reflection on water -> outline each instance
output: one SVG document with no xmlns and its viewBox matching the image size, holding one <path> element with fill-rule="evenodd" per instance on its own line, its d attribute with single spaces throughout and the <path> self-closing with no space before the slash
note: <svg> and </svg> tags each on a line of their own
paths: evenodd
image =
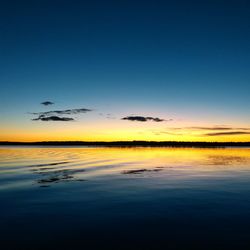
<svg viewBox="0 0 250 250">
<path fill-rule="evenodd" d="M 140 169 L 126 170 L 121 173 L 125 174 L 138 174 L 146 172 L 157 172 L 162 170 L 164 168 L 162 167 L 157 167 L 153 169 Z"/>
<path fill-rule="evenodd" d="M 249 160 L 248 157 L 239 156 L 231 155 L 211 155 L 208 157 L 208 161 L 209 159 L 211 165 L 237 165 L 241 164 L 248 163 Z"/>
<path fill-rule="evenodd" d="M 56 162 L 58 163 L 53 163 L 43 164 L 33 165 L 33 167 L 32 171 L 43 176 L 42 178 L 35 181 L 39 184 L 42 184 L 41 187 L 49 187 L 49 185 L 44 185 L 47 184 L 56 183 L 64 181 L 73 181 L 77 180 L 78 181 L 82 181 L 82 179 L 76 178 L 75 179 L 75 174 L 84 172 L 86 170 L 82 169 L 60 169 L 53 167 L 48 167 L 46 166 L 51 166 L 64 164 L 70 162 Z"/>
<path fill-rule="evenodd" d="M 0 152 L 0 195 L 1 201 L 0 216 L 1 226 L 0 233 L 2 242 L 8 242 L 12 238 L 13 247 L 21 245 L 36 250 L 39 246 L 48 248 L 48 241 L 54 249 L 65 244 L 71 246 L 84 240 L 86 249 L 161 249 L 187 249 L 188 247 L 202 249 L 250 249 L 249 230 L 250 216 L 250 149 L 245 148 L 211 149 L 152 148 L 92 148 L 80 147 L 76 148 L 66 147 L 1 147 Z"/>
</svg>

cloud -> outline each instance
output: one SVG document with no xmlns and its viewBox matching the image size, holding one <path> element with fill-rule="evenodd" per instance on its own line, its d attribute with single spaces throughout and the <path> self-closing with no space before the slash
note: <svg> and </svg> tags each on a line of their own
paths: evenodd
<svg viewBox="0 0 250 250">
<path fill-rule="evenodd" d="M 35 121 L 73 121 L 76 119 L 69 117 L 63 117 L 60 115 L 70 115 L 84 113 L 92 111 L 91 109 L 81 108 L 77 109 L 73 109 L 61 110 L 55 110 L 43 112 L 38 112 L 30 113 L 30 114 L 38 116 L 38 117 L 31 120 Z"/>
<path fill-rule="evenodd" d="M 33 115 L 37 115 L 38 117 L 31 120 L 36 121 L 66 121 L 66 122 L 70 121 L 74 121 L 75 119 L 71 117 L 61 117 L 61 115 L 72 115 L 84 113 L 92 111 L 91 109 L 79 108 L 81 109 L 71 109 L 59 110 L 55 110 L 43 112 L 39 112 L 31 113 Z"/>
<path fill-rule="evenodd" d="M 222 126 L 213 126 L 209 127 L 203 126 L 205 127 L 201 126 L 196 126 L 198 127 L 192 126 L 194 127 L 184 127 L 180 128 L 182 127 L 169 128 L 167 129 L 174 130 L 194 130 L 196 131 L 201 130 L 205 130 L 210 131 L 208 130 L 215 131 L 229 131 L 233 130 L 248 131 L 250 132 L 250 128 L 244 127 L 238 127 Z"/>
<path fill-rule="evenodd" d="M 243 134 L 249 135 L 250 133 L 250 132 L 238 131 L 232 131 L 228 132 L 221 132 L 207 133 L 202 136 L 219 136 L 234 135 L 245 135 Z"/>
<path fill-rule="evenodd" d="M 180 133 L 174 133 L 162 131 L 160 131 L 156 132 L 158 131 L 154 132 L 153 131 L 154 135 L 166 135 L 177 136 L 181 136 L 184 134 Z"/>
<path fill-rule="evenodd" d="M 31 119 L 34 121 L 74 121 L 74 119 L 69 117 L 65 117 L 51 116 L 47 116 L 41 115 L 37 118 Z"/>
<path fill-rule="evenodd" d="M 189 127 L 186 129 L 199 130 L 216 130 L 214 131 L 218 130 L 216 131 L 221 130 L 231 130 L 235 128 L 229 127 L 219 126 L 215 126 L 213 127 Z"/>
<path fill-rule="evenodd" d="M 55 104 L 54 103 L 50 101 L 45 101 L 41 103 L 41 104 L 46 106 L 51 105 Z"/>
<path fill-rule="evenodd" d="M 234 127 L 226 126 L 220 125 L 222 126 L 210 126 L 208 127 L 204 126 L 200 126 L 194 127 L 196 126 L 190 127 L 170 127 L 165 129 L 167 130 L 159 130 L 161 131 L 154 130 L 151 132 L 155 135 L 165 135 L 163 134 L 169 135 L 180 136 L 184 135 L 203 136 L 201 137 L 208 136 L 220 136 L 241 135 L 250 135 L 250 128 L 246 127 Z"/>
<path fill-rule="evenodd" d="M 109 113 L 107 115 L 106 113 L 106 118 L 109 119 L 115 119 L 117 118 L 113 115 Z"/>
<path fill-rule="evenodd" d="M 172 121 L 172 119 L 167 120 L 156 117 L 152 117 L 136 116 L 128 116 L 121 119 L 124 120 L 134 121 L 145 122 L 150 121 L 159 122 L 168 121 Z"/>
<path fill-rule="evenodd" d="M 44 112 L 38 112 L 32 113 L 30 114 L 37 115 L 47 115 L 45 116 L 51 115 L 49 116 L 58 115 L 66 115 L 77 114 L 90 112 L 93 110 L 84 108 L 80 108 L 78 109 L 74 109 L 60 110 L 56 110 Z"/>
</svg>

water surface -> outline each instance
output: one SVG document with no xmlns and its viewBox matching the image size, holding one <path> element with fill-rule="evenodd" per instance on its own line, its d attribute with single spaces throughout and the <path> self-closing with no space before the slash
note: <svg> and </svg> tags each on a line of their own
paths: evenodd
<svg viewBox="0 0 250 250">
<path fill-rule="evenodd" d="M 0 211 L 0 238 L 3 249 L 61 249 L 65 247 L 69 249 L 250 249 L 250 149 L 244 148 L 210 149 L 164 148 L 101 148 L 75 147 L 0 147 L 0 198 L 1 202 Z"/>
</svg>

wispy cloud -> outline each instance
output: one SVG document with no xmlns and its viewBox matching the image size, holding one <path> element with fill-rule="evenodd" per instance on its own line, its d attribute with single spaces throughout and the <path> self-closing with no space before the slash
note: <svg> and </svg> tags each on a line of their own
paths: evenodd
<svg viewBox="0 0 250 250">
<path fill-rule="evenodd" d="M 30 114 L 37 115 L 68 115 L 84 113 L 90 112 L 93 110 L 84 108 L 79 108 L 77 109 L 71 109 L 61 110 L 57 110 L 42 112 L 36 112 Z"/>
<path fill-rule="evenodd" d="M 152 131 L 153 134 L 159 136 L 166 135 L 177 136 L 181 136 L 184 134 L 180 133 L 175 133 L 163 131 Z"/>
<path fill-rule="evenodd" d="M 172 119 L 167 120 L 156 117 L 152 117 L 138 116 L 128 116 L 120 119 L 125 120 L 134 121 L 145 122 L 150 121 L 159 122 L 168 121 L 172 121 Z"/>
<path fill-rule="evenodd" d="M 237 127 L 222 125 L 215 126 L 217 125 L 213 126 L 205 126 L 175 127 L 171 127 L 167 128 L 164 130 L 152 130 L 153 135 L 170 135 L 177 136 L 188 135 L 201 137 L 210 136 L 215 136 L 246 135 L 250 135 L 250 128 L 248 127 Z"/>
<path fill-rule="evenodd" d="M 51 105 L 55 104 L 53 102 L 49 101 L 45 101 L 41 103 L 41 104 L 45 106 Z"/>
<path fill-rule="evenodd" d="M 212 127 L 188 127 L 185 129 L 198 130 L 210 130 L 214 131 L 223 130 L 231 130 L 234 128 L 228 127 L 223 127 L 225 126 L 218 127 L 220 126 L 216 126 Z"/>
<path fill-rule="evenodd" d="M 213 126 L 211 127 L 186 127 L 186 129 L 197 130 L 204 130 L 219 131 L 237 130 L 250 130 L 250 128 L 237 127 L 221 126 Z"/>
<path fill-rule="evenodd" d="M 69 117 L 65 117 L 51 116 L 47 116 L 41 115 L 38 117 L 31 120 L 36 121 L 74 121 L 74 119 Z"/>
<path fill-rule="evenodd" d="M 55 110 L 43 112 L 34 112 L 30 114 L 35 115 L 38 117 L 31 120 L 35 121 L 74 121 L 75 119 L 71 117 L 62 117 L 62 115 L 74 115 L 78 114 L 85 113 L 92 111 L 91 109 L 81 108 L 77 109 L 73 109 L 59 110 Z"/>
<path fill-rule="evenodd" d="M 106 115 L 107 120 L 108 119 L 115 119 L 117 118 L 113 115 L 109 113 Z"/>
<path fill-rule="evenodd" d="M 248 135 L 250 135 L 250 130 L 249 132 L 243 131 L 232 131 L 228 132 L 219 132 L 207 133 L 202 136 L 219 136 L 234 135 L 245 135 L 243 134 Z"/>
</svg>

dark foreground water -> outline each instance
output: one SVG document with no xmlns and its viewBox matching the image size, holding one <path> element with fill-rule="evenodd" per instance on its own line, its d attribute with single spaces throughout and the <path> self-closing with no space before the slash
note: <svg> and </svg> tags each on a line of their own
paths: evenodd
<svg viewBox="0 0 250 250">
<path fill-rule="evenodd" d="M 121 149 L 115 148 L 19 147 L 0 147 L 0 249 L 147 249 L 250 249 L 250 149 L 237 148 L 219 149 L 181 149 L 159 148 L 141 148 Z"/>
</svg>

